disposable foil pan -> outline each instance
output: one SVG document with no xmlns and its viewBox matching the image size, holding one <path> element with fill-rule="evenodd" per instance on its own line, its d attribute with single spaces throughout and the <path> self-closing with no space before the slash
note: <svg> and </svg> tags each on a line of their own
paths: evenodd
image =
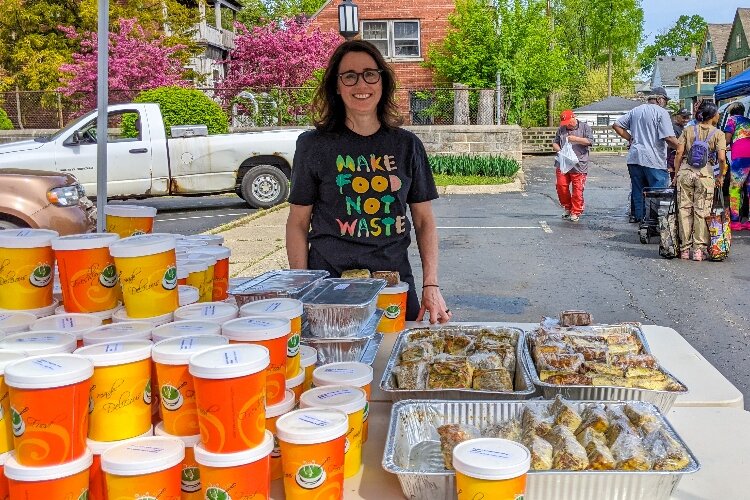
<svg viewBox="0 0 750 500">
<path fill-rule="evenodd" d="M 309 327 L 311 336 L 325 338 L 354 336 L 360 331 L 363 325 L 375 313 L 378 294 L 386 285 L 386 281 L 379 279 L 350 279 L 335 278 L 323 280 L 301 298 Z"/>
<path fill-rule="evenodd" d="M 456 500 L 455 473 L 444 468 L 437 427 L 450 423 L 470 424 L 480 428 L 519 416 L 525 406 L 547 407 L 552 401 L 426 401 L 406 400 L 393 405 L 382 465 L 385 470 L 397 475 L 406 498 L 416 500 Z M 668 500 L 682 477 L 700 470 L 698 460 L 660 412 L 658 417 L 666 431 L 684 447 L 691 459 L 687 468 L 677 471 L 528 471 L 526 499 L 542 500 Z M 650 403 L 630 402 L 651 409 L 656 409 Z M 579 411 L 584 404 L 593 402 L 572 402 Z M 610 403 L 620 407 L 624 402 Z"/>
<path fill-rule="evenodd" d="M 464 332 L 470 335 L 477 333 L 481 330 L 504 331 L 511 331 L 517 334 L 516 347 L 516 368 L 514 376 L 514 385 L 515 391 L 509 392 L 489 391 L 469 389 L 432 389 L 414 390 L 398 388 L 394 368 L 399 364 L 400 354 L 407 341 L 409 334 L 421 329 L 406 330 L 400 333 L 395 343 L 384 370 L 380 385 L 381 390 L 390 395 L 392 402 L 408 399 L 474 400 L 479 399 L 504 400 L 516 400 L 529 399 L 535 396 L 537 392 L 528 372 L 523 354 L 523 346 L 525 342 L 525 332 L 519 328 L 501 327 L 485 327 L 480 325 L 454 326 L 449 325 L 430 328 L 437 333 L 448 333 L 456 331 Z"/>
<path fill-rule="evenodd" d="M 543 399 L 554 399 L 557 394 L 569 400 L 624 401 L 643 401 L 652 403 L 665 413 L 671 409 L 678 396 L 687 394 L 688 390 L 685 384 L 667 370 L 660 366 L 660 370 L 671 377 L 683 387 L 683 391 L 669 391 L 611 386 L 561 385 L 547 383 L 540 380 L 531 352 L 532 335 L 528 335 L 525 339 L 523 353 L 524 360 L 533 383 L 542 393 Z M 613 333 L 630 332 L 634 333 L 641 344 L 645 353 L 651 353 L 649 346 L 640 328 L 631 324 L 589 327 L 573 327 L 574 329 L 591 328 L 592 332 Z"/>
<path fill-rule="evenodd" d="M 273 270 L 253 278 L 231 278 L 229 294 L 234 296 L 239 307 L 247 303 L 258 300 L 269 299 L 281 297 L 299 299 L 330 273 L 326 271 L 318 270 Z"/>
<path fill-rule="evenodd" d="M 355 336 L 342 338 L 324 338 L 309 335 L 309 326 L 303 325 L 303 330 L 301 342 L 316 349 L 318 354 L 318 363 L 322 365 L 335 362 L 359 361 L 371 365 L 374 361 L 378 349 L 383 338 L 382 334 L 376 332 L 377 326 L 383 314 L 382 310 L 378 309 L 374 313 Z"/>
</svg>

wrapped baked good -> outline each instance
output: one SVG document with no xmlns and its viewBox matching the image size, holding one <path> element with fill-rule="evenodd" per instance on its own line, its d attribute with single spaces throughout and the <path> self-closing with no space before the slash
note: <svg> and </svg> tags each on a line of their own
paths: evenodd
<svg viewBox="0 0 750 500">
<path fill-rule="evenodd" d="M 588 457 L 586 451 L 583 447 L 576 439 L 571 430 L 567 427 L 557 424 L 545 438 L 553 445 L 553 469 L 564 470 L 585 470 L 589 465 Z"/>
<path fill-rule="evenodd" d="M 605 363 L 585 361 L 582 367 L 583 372 L 592 376 L 596 376 L 600 375 L 621 378 L 625 375 L 623 369 Z"/>
<path fill-rule="evenodd" d="M 401 351 L 400 356 L 401 362 L 430 361 L 435 355 L 439 354 L 435 349 L 434 344 L 424 340 L 407 343 Z"/>
<path fill-rule="evenodd" d="M 621 432 L 614 442 L 609 446 L 616 464 L 616 468 L 622 470 L 638 470 L 643 471 L 652 469 L 652 463 L 649 455 L 641 440 L 640 436 L 627 432 Z"/>
<path fill-rule="evenodd" d="M 627 387 L 639 388 L 643 389 L 665 391 L 681 391 L 685 390 L 683 386 L 670 377 L 666 376 L 662 372 L 660 376 L 638 377 L 631 377 L 626 379 Z"/>
<path fill-rule="evenodd" d="M 537 359 L 537 367 L 542 370 L 553 370 L 562 371 L 570 373 L 575 373 L 579 371 L 583 364 L 584 360 L 583 355 L 575 353 L 577 354 L 546 354 Z"/>
<path fill-rule="evenodd" d="M 524 434 L 535 434 L 541 437 L 543 437 L 551 431 L 553 426 L 553 419 L 548 415 L 544 413 L 541 409 L 529 407 L 528 406 L 523 409 L 521 420 L 522 428 Z"/>
<path fill-rule="evenodd" d="M 607 348 L 606 340 L 604 337 L 591 335 L 580 335 L 570 334 L 566 336 L 566 341 L 576 352 L 580 352 L 585 349 L 598 349 Z"/>
<path fill-rule="evenodd" d="M 422 361 L 402 363 L 394 367 L 393 372 L 396 376 L 397 384 L 400 389 L 421 390 L 427 388 L 428 371 L 429 363 Z"/>
<path fill-rule="evenodd" d="M 576 352 L 583 355 L 585 363 L 586 362 L 607 363 L 609 352 L 608 346 L 590 346 L 586 347 L 576 348 Z"/>
<path fill-rule="evenodd" d="M 475 370 L 473 374 L 472 388 L 478 390 L 483 390 L 501 392 L 513 392 L 513 379 L 509 371 L 502 368 L 497 370 Z"/>
<path fill-rule="evenodd" d="M 636 428 L 627 417 L 619 417 L 611 420 L 610 425 L 606 432 L 607 444 L 611 447 L 613 444 L 621 435 L 626 434 L 632 435 L 638 437 L 638 433 Z"/>
<path fill-rule="evenodd" d="M 542 378 L 540 373 L 540 380 L 555 385 L 573 385 L 588 386 L 592 385 L 592 378 L 586 375 L 565 373 L 558 373 L 556 374 L 551 374 L 545 378 Z"/>
<path fill-rule="evenodd" d="M 618 345 L 630 345 L 636 347 L 640 350 L 640 345 L 636 338 L 633 334 L 628 332 L 622 333 L 608 333 L 604 336 L 605 340 L 609 346 Z"/>
<path fill-rule="evenodd" d="M 553 447 L 549 442 L 535 434 L 531 433 L 531 434 L 526 435 L 522 442 L 530 451 L 531 459 L 530 470 L 548 470 L 552 469 L 553 463 Z"/>
<path fill-rule="evenodd" d="M 535 343 L 532 352 L 534 360 L 538 360 L 546 355 L 553 354 L 551 355 L 569 354 L 573 353 L 570 346 L 562 342 L 553 342 L 545 344 Z"/>
<path fill-rule="evenodd" d="M 443 336 L 445 343 L 445 353 L 453 355 L 465 355 L 472 349 L 472 339 L 467 335 L 459 333 L 448 333 Z"/>
<path fill-rule="evenodd" d="M 516 354 L 515 347 L 509 344 L 498 344 L 485 341 L 474 344 L 475 349 L 475 354 L 486 353 L 493 353 L 499 357 L 500 361 L 499 367 L 507 370 L 511 372 L 515 372 L 516 358 Z"/>
<path fill-rule="evenodd" d="M 578 412 L 571 403 L 565 400 L 558 394 L 550 406 L 549 413 L 553 416 L 555 424 L 564 426 L 575 432 L 579 427 L 582 421 L 581 417 Z"/>
<path fill-rule="evenodd" d="M 581 433 L 587 429 L 591 429 L 600 433 L 606 432 L 609 426 L 609 418 L 603 406 L 604 405 L 594 404 L 589 405 L 582 411 L 581 416 L 582 421 L 576 433 Z"/>
<path fill-rule="evenodd" d="M 593 386 L 603 386 L 626 387 L 630 387 L 629 383 L 627 379 L 623 377 L 619 377 L 606 375 L 592 375 L 591 378 Z"/>
<path fill-rule="evenodd" d="M 655 357 L 649 354 L 631 354 L 621 355 L 617 354 L 611 356 L 610 362 L 611 364 L 625 369 L 634 367 L 656 369 L 658 368 L 658 363 Z"/>
<path fill-rule="evenodd" d="M 673 471 L 683 469 L 689 465 L 690 459 L 685 448 L 664 429 L 661 427 L 646 435 L 643 440 L 643 444 L 650 454 L 653 461 L 653 470 L 659 470 Z"/>
<path fill-rule="evenodd" d="M 650 423 L 658 423 L 659 421 L 658 417 L 652 410 L 646 407 L 629 403 L 628 403 L 623 406 L 623 411 L 633 425 L 641 428 Z"/>
<path fill-rule="evenodd" d="M 468 357 L 468 361 L 474 370 L 495 370 L 504 368 L 503 359 L 501 355 L 495 352 L 485 351 L 476 351 Z"/>
<path fill-rule="evenodd" d="M 609 350 L 610 356 L 619 355 L 636 355 L 640 353 L 641 349 L 639 345 L 634 342 L 630 343 L 616 344 L 609 344 Z"/>
<path fill-rule="evenodd" d="M 503 344 L 515 345 L 517 338 L 515 333 L 510 331 L 483 329 L 476 335 L 476 342 L 479 343 L 485 342 Z"/>
<path fill-rule="evenodd" d="M 468 388 L 472 386 L 473 371 L 465 356 L 452 356 L 444 354 L 440 354 L 434 358 L 429 367 L 427 386 L 428 389 Z"/>
<path fill-rule="evenodd" d="M 592 442 L 599 442 L 605 445 L 607 444 L 606 437 L 602 432 L 597 431 L 592 428 L 587 428 L 577 434 L 576 433 L 576 438 L 583 447 L 587 449 Z"/>
<path fill-rule="evenodd" d="M 422 340 L 431 339 L 437 336 L 435 330 L 427 328 L 422 328 L 420 329 L 415 329 L 410 331 L 407 338 L 407 341 L 410 342 Z"/>
<path fill-rule="evenodd" d="M 447 424 L 436 428 L 440 438 L 441 450 L 443 456 L 445 468 L 451 470 L 453 469 L 452 460 L 453 448 L 462 442 L 480 437 L 481 434 L 475 426 L 460 424 Z"/>
<path fill-rule="evenodd" d="M 541 331 L 536 331 L 533 337 L 534 344 L 545 345 L 562 343 L 565 341 L 566 337 L 565 333 L 557 332 L 552 333 Z"/>
<path fill-rule="evenodd" d="M 585 449 L 589 463 L 589 469 L 594 470 L 612 470 L 616 468 L 616 462 L 609 448 L 603 442 L 591 439 Z"/>
<path fill-rule="evenodd" d="M 491 425 L 484 429 L 482 433 L 483 437 L 505 439 L 517 442 L 521 442 L 522 433 L 522 429 L 520 420 L 513 418 L 500 423 Z"/>
<path fill-rule="evenodd" d="M 560 325 L 565 327 L 574 326 L 583 326 L 590 325 L 593 321 L 592 315 L 585 311 L 569 310 L 567 311 L 562 311 L 559 316 Z"/>
<path fill-rule="evenodd" d="M 341 278 L 357 279 L 358 278 L 371 278 L 371 274 L 369 270 L 365 269 L 353 269 L 349 270 L 346 270 L 341 273 Z"/>
<path fill-rule="evenodd" d="M 372 278 L 377 279 L 384 279 L 390 287 L 399 285 L 400 281 L 400 275 L 398 271 L 373 271 L 372 274 Z"/>
</svg>

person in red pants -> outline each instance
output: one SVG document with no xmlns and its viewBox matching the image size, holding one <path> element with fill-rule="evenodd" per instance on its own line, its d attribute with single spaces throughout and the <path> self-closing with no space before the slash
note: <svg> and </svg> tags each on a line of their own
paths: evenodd
<svg viewBox="0 0 750 500">
<path fill-rule="evenodd" d="M 566 173 L 561 172 L 559 162 L 555 160 L 556 176 L 556 187 L 559 201 L 564 210 L 562 218 L 574 222 L 578 222 L 584 210 L 584 199 L 583 195 L 589 164 L 589 150 L 593 142 L 593 134 L 590 125 L 577 119 L 572 110 L 564 110 L 560 116 L 560 125 L 553 141 L 552 147 L 555 152 L 560 151 L 566 142 L 570 143 L 578 159 L 576 166 Z"/>
</svg>

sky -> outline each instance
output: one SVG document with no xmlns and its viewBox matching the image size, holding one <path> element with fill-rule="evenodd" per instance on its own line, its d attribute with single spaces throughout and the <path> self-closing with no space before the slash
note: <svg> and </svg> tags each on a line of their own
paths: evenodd
<svg viewBox="0 0 750 500">
<path fill-rule="evenodd" d="M 671 27 L 682 14 L 691 15 L 696 14 L 700 15 L 709 23 L 721 23 L 732 24 L 737 6 L 750 7 L 750 2 L 741 3 L 731 0 L 642 0 L 642 5 L 644 12 L 644 35 L 646 39 L 644 45 L 652 43 L 656 34 L 662 30 Z"/>
</svg>

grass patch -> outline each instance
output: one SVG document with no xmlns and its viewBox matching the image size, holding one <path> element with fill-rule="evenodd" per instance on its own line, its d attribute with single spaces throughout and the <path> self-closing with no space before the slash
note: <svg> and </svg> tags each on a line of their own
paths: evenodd
<svg viewBox="0 0 750 500">
<path fill-rule="evenodd" d="M 511 183 L 514 179 L 512 177 L 500 176 L 485 176 L 471 175 L 467 176 L 439 174 L 433 174 L 437 186 L 462 185 L 494 185 Z"/>
<path fill-rule="evenodd" d="M 460 155 L 435 155 L 429 157 L 430 166 L 434 174 L 438 174 L 458 176 L 510 177 L 512 177 L 520 169 L 520 165 L 515 159 L 500 156 Z"/>
</svg>

